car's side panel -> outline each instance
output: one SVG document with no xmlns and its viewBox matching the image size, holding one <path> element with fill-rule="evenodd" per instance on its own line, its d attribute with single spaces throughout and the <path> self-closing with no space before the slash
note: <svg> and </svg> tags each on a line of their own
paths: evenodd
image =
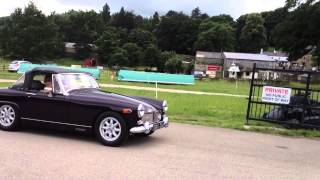
<svg viewBox="0 0 320 180">
<path fill-rule="evenodd" d="M 88 98 L 80 97 L 82 98 L 72 96 L 67 98 L 69 102 L 68 109 L 68 118 L 69 118 L 75 123 L 76 123 L 88 126 L 93 126 L 95 122 L 100 115 L 105 112 L 113 112 L 117 113 L 123 117 L 126 121 L 130 127 L 136 126 L 137 122 L 136 111 L 134 111 L 130 114 L 123 114 L 122 111 L 123 107 L 119 105 L 120 106 L 114 106 L 105 102 L 105 103 L 94 102 Z"/>
<path fill-rule="evenodd" d="M 21 91 L 14 90 L 8 89 L 0 89 L 0 106 L 4 105 L 5 104 L 9 104 L 14 105 L 19 109 L 19 113 L 22 115 L 24 113 L 23 108 L 24 107 L 26 103 L 25 98 L 25 93 Z"/>
<path fill-rule="evenodd" d="M 27 120 L 34 121 L 39 120 L 37 121 L 47 122 L 45 121 L 51 122 L 70 123 L 70 120 L 66 118 L 67 108 L 67 104 L 65 100 L 65 97 L 61 95 L 50 95 L 45 93 L 37 92 L 38 93 L 27 92 L 26 95 L 26 101 L 27 105 L 24 107 L 25 111 L 23 115 L 23 118 Z"/>
<path fill-rule="evenodd" d="M 79 99 L 71 98 L 68 97 L 68 107 L 67 109 L 68 113 L 68 117 L 72 123 L 79 124 L 87 126 L 91 126 L 95 123 L 94 122 L 100 114 L 108 110 L 109 109 L 93 104 L 91 104 L 85 101 Z"/>
</svg>

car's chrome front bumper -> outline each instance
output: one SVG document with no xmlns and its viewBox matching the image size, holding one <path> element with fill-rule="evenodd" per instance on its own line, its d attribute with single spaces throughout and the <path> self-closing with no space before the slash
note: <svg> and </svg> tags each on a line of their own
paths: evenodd
<svg viewBox="0 0 320 180">
<path fill-rule="evenodd" d="M 135 127 L 134 127 L 130 129 L 130 133 L 136 134 L 139 133 L 146 133 L 146 134 L 152 131 L 159 130 L 157 129 L 163 128 L 167 128 L 169 124 L 169 119 L 166 115 L 164 118 L 163 116 L 163 119 L 159 121 L 154 123 L 146 122 L 142 125 Z"/>
</svg>

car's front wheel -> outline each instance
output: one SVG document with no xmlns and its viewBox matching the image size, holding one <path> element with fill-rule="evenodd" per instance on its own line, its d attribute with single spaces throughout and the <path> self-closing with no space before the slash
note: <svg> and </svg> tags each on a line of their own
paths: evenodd
<svg viewBox="0 0 320 180">
<path fill-rule="evenodd" d="M 7 104 L 0 106 L 0 128 L 3 130 L 9 131 L 16 130 L 19 126 L 19 121 L 20 119 L 18 111 L 14 106 Z"/>
<path fill-rule="evenodd" d="M 99 141 L 103 144 L 109 146 L 118 146 L 124 142 L 128 137 L 129 133 L 127 126 L 124 120 L 119 114 L 111 112 L 109 112 L 101 115 L 96 122 L 95 127 L 95 133 Z"/>
</svg>

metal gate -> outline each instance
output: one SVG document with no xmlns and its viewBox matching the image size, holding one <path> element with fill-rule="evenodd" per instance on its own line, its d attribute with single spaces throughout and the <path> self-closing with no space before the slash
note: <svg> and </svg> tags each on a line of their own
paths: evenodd
<svg viewBox="0 0 320 180">
<path fill-rule="evenodd" d="M 251 120 L 271 122 L 290 125 L 292 126 L 299 127 L 320 128 L 320 72 L 295 70 L 290 70 L 279 68 L 272 69 L 256 67 L 255 63 L 253 70 L 248 101 L 247 116 L 246 115 L 247 123 Z"/>
</svg>

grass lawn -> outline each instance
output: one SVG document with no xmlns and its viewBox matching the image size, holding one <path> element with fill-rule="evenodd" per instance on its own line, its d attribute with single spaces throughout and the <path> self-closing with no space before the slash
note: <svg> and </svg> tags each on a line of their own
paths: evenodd
<svg viewBox="0 0 320 180">
<path fill-rule="evenodd" d="M 13 83 L 0 83 L 0 88 L 4 88 L 8 87 Z"/>
</svg>

